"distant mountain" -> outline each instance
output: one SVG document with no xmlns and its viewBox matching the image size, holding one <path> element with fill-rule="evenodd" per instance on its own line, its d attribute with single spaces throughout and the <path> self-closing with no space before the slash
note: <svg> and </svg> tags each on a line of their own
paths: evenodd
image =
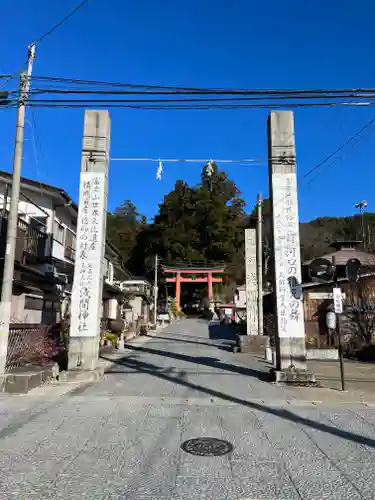
<svg viewBox="0 0 375 500">
<path fill-rule="evenodd" d="M 329 245 L 335 241 L 354 240 L 362 240 L 361 220 L 359 215 L 343 217 L 320 217 L 309 222 L 305 223 L 300 223 L 300 230 L 301 252 L 303 261 L 321 256 L 332 251 Z M 365 212 L 364 217 L 365 239 L 370 243 L 369 247 L 375 250 L 375 213 L 371 213 Z"/>
<path fill-rule="evenodd" d="M 300 237 L 302 262 L 314 258 L 319 257 L 333 250 L 329 247 L 334 241 L 355 240 L 362 240 L 361 219 L 359 213 L 358 215 L 342 217 L 320 217 L 308 222 L 300 223 Z M 265 255 L 270 254 L 271 235 L 270 200 L 268 198 L 264 200 L 263 209 L 263 242 Z M 366 241 L 370 243 L 369 248 L 375 251 L 375 213 L 364 212 L 364 224 Z M 257 217 L 256 206 L 248 219 L 248 226 L 255 227 Z"/>
</svg>

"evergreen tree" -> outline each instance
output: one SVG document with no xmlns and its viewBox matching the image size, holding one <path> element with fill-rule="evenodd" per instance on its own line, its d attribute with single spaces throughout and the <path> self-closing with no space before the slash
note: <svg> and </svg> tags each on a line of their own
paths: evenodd
<svg viewBox="0 0 375 500">
<path fill-rule="evenodd" d="M 142 230 L 146 223 L 145 218 L 139 214 L 134 204 L 130 200 L 126 200 L 112 213 L 107 213 L 107 238 L 120 252 L 125 263 L 128 263 L 136 243 L 137 234 Z"/>
<path fill-rule="evenodd" d="M 229 266 L 231 274 L 236 281 L 242 281 L 244 264 L 243 259 L 243 247 L 244 243 L 243 232 L 246 216 L 244 209 L 244 203 L 234 182 L 228 179 L 224 172 L 220 172 L 215 164 L 211 164 L 212 168 L 209 176 L 207 176 L 207 168 L 203 168 L 201 184 L 191 187 L 182 181 L 177 181 L 173 190 L 165 196 L 153 223 L 139 234 L 133 254 L 133 263 L 135 267 L 144 264 L 143 271 L 150 265 L 152 257 L 157 253 L 164 261 L 175 264 L 182 263 L 188 264 L 199 263 L 207 265 L 223 264 Z"/>
</svg>

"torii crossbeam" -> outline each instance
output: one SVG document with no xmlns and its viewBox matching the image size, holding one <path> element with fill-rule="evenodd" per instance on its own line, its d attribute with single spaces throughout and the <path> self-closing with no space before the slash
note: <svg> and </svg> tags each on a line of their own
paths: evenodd
<svg viewBox="0 0 375 500">
<path fill-rule="evenodd" d="M 167 266 L 163 266 L 163 272 L 167 274 L 173 274 L 174 276 L 166 279 L 167 282 L 176 284 L 175 296 L 177 308 L 180 309 L 181 285 L 183 283 L 208 283 L 208 298 L 211 304 L 213 300 L 213 283 L 223 283 L 223 276 L 217 277 L 213 275 L 225 273 L 225 267 L 221 266 Z"/>
</svg>

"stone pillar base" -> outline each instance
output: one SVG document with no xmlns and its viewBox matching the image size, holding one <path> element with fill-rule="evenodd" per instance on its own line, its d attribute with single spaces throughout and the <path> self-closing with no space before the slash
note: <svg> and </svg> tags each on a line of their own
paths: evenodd
<svg viewBox="0 0 375 500">
<path fill-rule="evenodd" d="M 275 382 L 282 382 L 287 383 L 293 385 L 317 385 L 315 374 L 306 370 L 289 370 L 291 369 L 281 370 L 271 369 L 270 373 L 272 377 Z"/>
<path fill-rule="evenodd" d="M 284 382 L 299 385 L 305 385 L 316 384 L 315 374 L 307 370 L 305 337 L 293 337 L 289 338 L 277 338 L 276 347 L 276 367 L 271 370 L 271 372 L 276 382 Z"/>
<path fill-rule="evenodd" d="M 95 370 L 98 364 L 99 354 L 99 337 L 70 337 L 69 342 L 68 365 L 68 370 Z"/>
<path fill-rule="evenodd" d="M 277 338 L 276 343 L 276 369 L 283 371 L 289 369 L 292 367 L 297 370 L 307 370 L 305 337 L 280 338 Z"/>
</svg>

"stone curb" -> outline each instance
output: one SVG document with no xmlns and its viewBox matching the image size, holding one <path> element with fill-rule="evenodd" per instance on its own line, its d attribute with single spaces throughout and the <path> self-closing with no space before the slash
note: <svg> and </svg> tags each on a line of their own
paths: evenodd
<svg viewBox="0 0 375 500">
<path fill-rule="evenodd" d="M 106 371 L 113 363 L 113 361 L 107 360 L 100 360 L 95 370 L 89 371 L 72 370 L 60 373 L 58 382 L 54 382 L 54 386 L 72 385 L 71 391 L 78 386 L 95 382 L 102 380 Z M 148 335 L 140 335 L 135 332 L 129 332 L 125 339 L 126 342 L 134 341 L 136 339 L 142 338 L 146 340 L 149 337 L 156 335 L 166 328 L 168 325 L 163 326 L 165 327 L 160 327 L 156 330 L 148 333 Z M 116 358 L 122 356 L 124 351 L 117 350 L 114 352 L 108 354 Z"/>
<path fill-rule="evenodd" d="M 163 326 L 159 326 L 156 330 L 150 331 L 145 335 L 134 335 L 126 339 L 126 342 L 139 341 L 145 342 L 152 337 L 156 336 L 169 326 L 168 324 Z M 121 358 L 126 350 L 126 344 L 125 342 L 124 349 L 116 349 L 108 354 L 108 356 L 112 357 L 113 361 L 111 360 L 105 360 L 99 361 L 104 371 L 104 375 L 108 368 L 114 364 L 115 360 Z"/>
<path fill-rule="evenodd" d="M 102 379 L 104 375 L 105 368 L 101 362 L 98 367 L 94 370 L 72 370 L 61 373 L 59 379 L 59 383 L 83 383 L 96 381 Z"/>
</svg>

